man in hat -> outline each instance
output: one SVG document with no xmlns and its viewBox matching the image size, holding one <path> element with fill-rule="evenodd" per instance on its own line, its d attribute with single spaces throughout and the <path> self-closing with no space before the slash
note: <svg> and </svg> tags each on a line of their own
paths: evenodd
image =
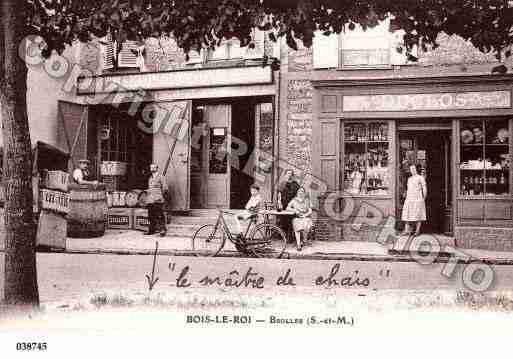
<svg viewBox="0 0 513 359">
<path fill-rule="evenodd" d="M 158 173 L 158 164 L 151 164 L 150 169 L 151 175 L 148 181 L 148 189 L 147 191 L 148 195 L 146 200 L 148 212 L 149 226 L 148 230 L 145 234 L 149 235 L 154 234 L 156 231 L 160 231 L 160 236 L 166 236 L 166 223 L 163 210 L 164 201 L 165 183 L 166 183 L 164 177 Z"/>
<path fill-rule="evenodd" d="M 95 185 L 99 183 L 96 181 L 91 180 L 91 174 L 88 167 L 90 162 L 89 160 L 85 159 L 81 159 L 77 162 L 79 162 L 79 168 L 76 168 L 73 172 L 72 176 L 75 183 L 82 184 L 91 184 Z"/>
</svg>

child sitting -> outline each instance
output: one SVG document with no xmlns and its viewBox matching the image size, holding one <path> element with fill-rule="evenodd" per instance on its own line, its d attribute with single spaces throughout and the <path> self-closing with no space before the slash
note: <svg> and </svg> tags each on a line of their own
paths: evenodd
<svg viewBox="0 0 513 359">
<path fill-rule="evenodd" d="M 242 230 L 241 221 L 246 221 L 258 213 L 262 200 L 261 196 L 259 192 L 259 185 L 253 184 L 250 188 L 251 196 L 246 205 L 244 211 L 237 216 L 238 221 L 237 222 L 237 234 L 241 234 Z"/>
</svg>

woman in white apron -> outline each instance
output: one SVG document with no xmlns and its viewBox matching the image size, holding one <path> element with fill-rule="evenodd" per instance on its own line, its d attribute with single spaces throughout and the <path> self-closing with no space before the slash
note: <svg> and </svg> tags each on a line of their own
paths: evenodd
<svg viewBox="0 0 513 359">
<path fill-rule="evenodd" d="M 421 168 L 420 164 L 409 166 L 411 176 L 408 178 L 406 198 L 403 206 L 402 215 L 402 220 L 405 224 L 403 235 L 407 235 L 411 234 L 411 224 L 415 222 L 415 229 L 414 236 L 419 236 L 422 222 L 426 220 L 426 210 L 425 201 L 427 194 L 427 188 L 425 178 L 420 174 Z"/>
</svg>

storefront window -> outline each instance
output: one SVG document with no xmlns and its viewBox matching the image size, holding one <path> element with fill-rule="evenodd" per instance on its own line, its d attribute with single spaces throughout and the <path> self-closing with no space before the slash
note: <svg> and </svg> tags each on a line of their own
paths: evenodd
<svg viewBox="0 0 513 359">
<path fill-rule="evenodd" d="M 465 120 L 460 122 L 460 194 L 464 196 L 486 196 L 509 195 L 510 162 L 509 127 L 508 119 L 504 120 L 489 119 L 483 120 Z"/>
<path fill-rule="evenodd" d="M 390 173 L 389 169 L 390 159 L 390 149 L 388 125 L 386 122 L 371 122 L 365 123 L 362 122 L 358 123 L 344 123 L 344 190 L 349 193 L 357 195 L 386 195 L 390 194 Z"/>
<path fill-rule="evenodd" d="M 209 151 L 210 155 L 209 162 L 209 174 L 223 174 L 227 173 L 228 169 L 227 158 L 227 129 L 223 127 L 218 127 L 214 128 L 210 128 L 210 147 Z"/>
</svg>

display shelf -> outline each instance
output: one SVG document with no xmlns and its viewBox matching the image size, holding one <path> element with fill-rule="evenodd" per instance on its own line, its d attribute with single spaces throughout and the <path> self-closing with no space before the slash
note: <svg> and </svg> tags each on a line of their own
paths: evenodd
<svg viewBox="0 0 513 359">
<path fill-rule="evenodd" d="M 466 198 L 476 196 L 480 198 L 496 198 L 499 196 L 506 196 L 510 194 L 510 171 L 509 173 L 511 151 L 509 140 L 509 131 L 504 131 L 509 128 L 509 124 L 508 120 L 502 119 L 485 119 L 477 120 L 460 120 L 460 142 L 464 136 L 466 142 L 475 142 L 473 143 L 460 143 L 459 166 L 458 164 L 460 189 L 459 194 L 462 198 Z"/>
<path fill-rule="evenodd" d="M 367 195 L 371 197 L 389 195 L 391 180 L 389 172 L 390 158 L 390 147 L 388 131 L 389 130 L 388 123 L 384 122 L 370 122 L 366 123 L 344 123 L 344 144 L 343 173 L 344 177 L 343 184 L 344 190 L 353 195 Z"/>
</svg>

